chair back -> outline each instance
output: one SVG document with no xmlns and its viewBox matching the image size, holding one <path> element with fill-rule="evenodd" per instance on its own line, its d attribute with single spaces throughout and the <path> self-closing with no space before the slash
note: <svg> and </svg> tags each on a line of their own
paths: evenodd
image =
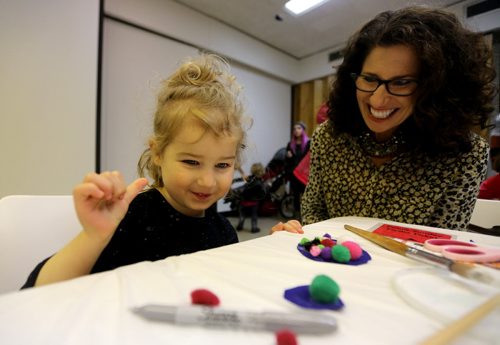
<svg viewBox="0 0 500 345">
<path fill-rule="evenodd" d="M 54 196 L 50 195 L 12 195 L 0 199 L 0 294 L 17 290 L 24 284 L 29 274 L 37 263 L 52 255 L 60 249 L 80 231 L 81 227 L 75 212 L 71 195 Z"/>
<path fill-rule="evenodd" d="M 486 229 L 492 229 L 494 233 L 487 233 L 493 235 L 500 236 L 500 201 L 498 200 L 477 199 L 470 221 L 471 229 L 478 232 L 473 226 L 477 226 Z M 491 228 L 496 227 L 495 230 Z"/>
</svg>

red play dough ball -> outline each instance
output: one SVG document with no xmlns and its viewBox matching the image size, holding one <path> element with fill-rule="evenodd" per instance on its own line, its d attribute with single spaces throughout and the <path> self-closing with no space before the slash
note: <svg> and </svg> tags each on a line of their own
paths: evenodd
<svg viewBox="0 0 500 345">
<path fill-rule="evenodd" d="M 191 292 L 191 296 L 192 304 L 198 305 L 215 306 L 219 305 L 220 301 L 218 297 L 212 292 L 206 289 L 196 289 Z"/>
<path fill-rule="evenodd" d="M 296 337 L 295 333 L 289 330 L 285 329 L 277 332 L 276 331 L 276 335 L 277 345 L 298 345 L 297 337 Z"/>
</svg>

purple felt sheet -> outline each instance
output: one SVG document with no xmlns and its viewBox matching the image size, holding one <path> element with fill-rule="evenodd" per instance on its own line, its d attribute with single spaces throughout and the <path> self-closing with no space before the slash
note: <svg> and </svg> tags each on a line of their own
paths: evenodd
<svg viewBox="0 0 500 345">
<path fill-rule="evenodd" d="M 328 260 L 327 260 L 320 256 L 316 256 L 316 257 L 312 255 L 300 244 L 298 244 L 297 248 L 301 254 L 310 259 L 315 260 L 313 261 L 325 262 L 341 264 L 354 265 L 359 265 L 367 263 L 371 258 L 371 257 L 366 251 L 362 250 L 362 254 L 360 258 L 345 263 L 336 261 L 332 258 Z"/>
<path fill-rule="evenodd" d="M 321 303 L 314 301 L 310 295 L 309 290 L 309 285 L 301 286 L 285 290 L 284 294 L 284 298 L 293 303 L 299 306 L 310 309 L 323 309 L 338 310 L 344 307 L 344 304 L 339 297 L 335 302 L 331 303 Z"/>
</svg>

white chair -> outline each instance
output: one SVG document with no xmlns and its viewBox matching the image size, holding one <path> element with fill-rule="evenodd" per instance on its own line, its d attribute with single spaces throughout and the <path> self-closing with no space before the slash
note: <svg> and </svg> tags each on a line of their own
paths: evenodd
<svg viewBox="0 0 500 345">
<path fill-rule="evenodd" d="M 470 222 L 471 225 L 469 226 L 471 230 L 477 232 L 481 232 L 481 230 L 474 227 L 474 226 L 478 226 L 482 228 L 491 230 L 491 233 L 486 233 L 492 235 L 500 236 L 500 230 L 492 229 L 494 227 L 500 227 L 500 200 L 495 200 L 477 199 L 476 204 L 473 211 Z"/>
<path fill-rule="evenodd" d="M 17 290 L 23 285 L 32 269 L 41 261 L 58 251 L 80 231 L 81 227 L 76 215 L 73 204 L 72 195 L 56 196 L 12 195 L 0 199 L 0 294 Z"/>
</svg>

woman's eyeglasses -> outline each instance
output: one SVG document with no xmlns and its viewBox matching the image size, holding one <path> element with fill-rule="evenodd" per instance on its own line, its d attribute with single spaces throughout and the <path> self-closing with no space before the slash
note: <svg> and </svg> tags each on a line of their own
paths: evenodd
<svg viewBox="0 0 500 345">
<path fill-rule="evenodd" d="M 351 73 L 351 77 L 352 77 L 355 83 L 356 88 L 361 91 L 366 92 L 375 92 L 380 85 L 384 84 L 388 93 L 397 96 L 408 96 L 413 94 L 416 90 L 419 82 L 415 79 L 407 78 L 402 78 L 386 80 L 383 80 L 373 76 L 363 74 Z"/>
</svg>

